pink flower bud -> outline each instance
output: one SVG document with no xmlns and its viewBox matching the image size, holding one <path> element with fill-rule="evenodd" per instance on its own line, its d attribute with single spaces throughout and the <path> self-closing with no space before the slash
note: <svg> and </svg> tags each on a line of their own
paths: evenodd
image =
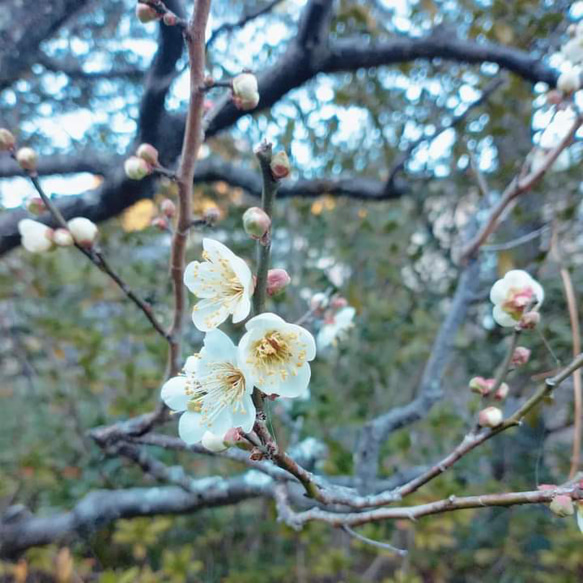
<svg viewBox="0 0 583 583">
<path fill-rule="evenodd" d="M 272 296 L 281 292 L 284 288 L 288 286 L 291 281 L 290 277 L 286 270 L 282 269 L 269 269 L 267 276 L 267 291 L 268 295 Z"/>
<path fill-rule="evenodd" d="M 273 177 L 277 180 L 285 178 L 290 175 L 290 170 L 291 166 L 287 155 L 285 151 L 281 151 L 274 154 L 270 163 L 270 166 Z"/>
<path fill-rule="evenodd" d="M 66 229 L 62 228 L 58 228 L 53 232 L 52 239 L 54 243 L 58 246 L 64 247 L 73 245 L 74 240 L 70 232 Z"/>
<path fill-rule="evenodd" d="M 562 102 L 563 98 L 562 93 L 557 90 L 554 89 L 547 92 L 546 96 L 546 100 L 548 105 L 558 105 Z"/>
<path fill-rule="evenodd" d="M 40 215 L 46 211 L 46 205 L 41 197 L 31 197 L 27 199 L 26 206 L 28 212 L 36 216 Z"/>
<path fill-rule="evenodd" d="M 331 309 L 339 310 L 343 308 L 348 306 L 348 302 L 345 298 L 340 296 L 336 296 L 331 300 L 330 305 Z"/>
<path fill-rule="evenodd" d="M 258 105 L 260 98 L 258 91 L 258 85 L 256 77 L 250 73 L 242 73 L 232 80 L 233 102 L 237 108 L 245 111 L 253 109 Z"/>
<path fill-rule="evenodd" d="M 522 329 L 533 329 L 539 324 L 540 320 L 540 314 L 535 311 L 531 311 L 524 314 L 521 318 L 518 325 Z"/>
<path fill-rule="evenodd" d="M 569 495 L 557 495 L 551 502 L 549 506 L 550 510 L 555 514 L 560 517 L 565 517 L 574 515 L 575 510 L 573 502 Z"/>
<path fill-rule="evenodd" d="M 223 437 L 216 435 L 207 430 L 203 435 L 201 440 L 201 444 L 208 450 L 215 453 L 221 452 L 226 450 L 228 446 L 225 443 Z"/>
<path fill-rule="evenodd" d="M 507 383 L 502 383 L 495 392 L 494 395 L 494 399 L 498 401 L 503 401 L 507 396 L 509 392 L 509 387 Z"/>
<path fill-rule="evenodd" d="M 260 239 L 269 231 L 271 224 L 271 220 L 264 210 L 258 207 L 251 207 L 243 214 L 243 223 L 245 232 L 253 239 Z"/>
<path fill-rule="evenodd" d="M 481 427 L 485 427 L 494 428 L 500 425 L 503 421 L 503 414 L 501 410 L 495 407 L 488 407 L 479 412 L 478 419 L 478 423 Z"/>
<path fill-rule="evenodd" d="M 218 221 L 221 215 L 219 208 L 215 207 L 209 207 L 204 211 L 203 215 L 203 219 L 209 224 L 213 224 Z"/>
<path fill-rule="evenodd" d="M 31 148 L 25 147 L 18 150 L 16 154 L 16 159 L 22 169 L 30 171 L 36 170 L 37 160 L 37 153 Z"/>
<path fill-rule="evenodd" d="M 4 128 L 0 128 L 0 151 L 8 151 L 13 150 L 16 143 L 16 140 L 13 134 L 8 130 Z"/>
<path fill-rule="evenodd" d="M 137 157 L 142 159 L 146 161 L 149 165 L 154 166 L 158 166 L 158 160 L 159 154 L 157 149 L 151 145 L 146 143 L 142 143 L 138 148 L 136 152 Z"/>
<path fill-rule="evenodd" d="M 132 156 L 125 161 L 124 166 L 125 173 L 127 177 L 133 180 L 141 180 L 150 174 L 150 167 L 148 163 L 142 158 L 136 156 Z"/>
<path fill-rule="evenodd" d="M 531 354 L 531 350 L 525 347 L 520 346 L 515 349 L 512 357 L 511 364 L 517 367 L 522 366 L 528 363 Z"/>
<path fill-rule="evenodd" d="M 145 4 L 138 3 L 136 7 L 136 15 L 139 21 L 145 24 L 158 20 L 159 16 L 155 9 Z"/>
<path fill-rule="evenodd" d="M 494 384 L 494 379 L 486 379 L 482 377 L 473 377 L 469 383 L 469 387 L 471 391 L 478 394 L 482 396 L 487 396 L 490 392 Z"/>
<path fill-rule="evenodd" d="M 169 225 L 167 219 L 163 217 L 157 217 L 152 220 L 151 225 L 152 226 L 162 231 L 166 231 L 169 229 Z"/>
<path fill-rule="evenodd" d="M 76 242 L 80 245 L 86 247 L 91 247 L 97 238 L 98 234 L 98 228 L 93 222 L 86 218 L 82 217 L 76 217 L 67 222 L 68 229 Z"/>
<path fill-rule="evenodd" d="M 171 218 L 175 216 L 176 212 L 176 206 L 172 200 L 168 199 L 164 199 L 160 205 L 160 208 L 162 212 L 167 218 Z"/>
<path fill-rule="evenodd" d="M 237 443 L 243 439 L 240 428 L 232 428 L 227 431 L 223 437 L 224 442 L 229 444 L 233 443 Z"/>
<path fill-rule="evenodd" d="M 174 26 L 176 25 L 178 20 L 177 16 L 173 13 L 171 12 L 167 12 L 163 17 L 163 21 L 166 26 Z"/>
</svg>

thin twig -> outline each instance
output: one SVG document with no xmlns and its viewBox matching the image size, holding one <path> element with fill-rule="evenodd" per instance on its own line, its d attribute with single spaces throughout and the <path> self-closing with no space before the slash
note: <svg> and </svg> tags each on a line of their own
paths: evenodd
<svg viewBox="0 0 583 583">
<path fill-rule="evenodd" d="M 511 339 L 510 345 L 495 377 L 493 385 L 490 390 L 490 395 L 495 396 L 496 392 L 505 380 L 509 372 L 515 350 L 518 344 L 518 341 L 522 331 L 520 327 L 515 327 Z"/>
<path fill-rule="evenodd" d="M 462 251 L 461 256 L 461 261 L 464 262 L 475 255 L 488 238 L 496 229 L 502 215 L 509 205 L 518 197 L 529 190 L 539 182 L 547 171 L 553 164 L 561 153 L 570 145 L 574 138 L 577 131 L 583 122 L 583 116 L 578 115 L 568 132 L 554 149 L 550 151 L 541 164 L 535 168 L 531 168 L 527 175 L 515 177 L 507 187 L 504 192 L 499 202 L 492 211 L 487 221 L 474 238 Z"/>
<path fill-rule="evenodd" d="M 498 244 L 482 245 L 480 249 L 482 251 L 496 252 L 509 250 L 531 241 L 536 238 L 545 234 L 549 229 L 549 225 L 544 225 L 538 229 L 507 242 Z"/>
<path fill-rule="evenodd" d="M 388 550 L 397 554 L 400 556 L 406 556 L 408 553 L 408 551 L 404 549 L 400 549 L 388 543 L 373 540 L 358 533 L 348 526 L 344 524 L 341 528 L 349 535 L 364 543 L 381 549 Z"/>
</svg>

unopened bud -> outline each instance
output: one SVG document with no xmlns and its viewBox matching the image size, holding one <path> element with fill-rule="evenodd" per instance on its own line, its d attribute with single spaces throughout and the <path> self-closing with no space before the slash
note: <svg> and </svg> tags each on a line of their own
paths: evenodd
<svg viewBox="0 0 583 583">
<path fill-rule="evenodd" d="M 522 366 L 528 363 L 531 354 L 531 350 L 525 347 L 520 346 L 515 349 L 512 357 L 511 364 L 517 367 Z"/>
<path fill-rule="evenodd" d="M 551 502 L 549 505 L 550 510 L 559 517 L 564 517 L 571 516 L 575 513 L 575 508 L 572 500 L 569 495 L 557 495 Z"/>
<path fill-rule="evenodd" d="M 271 296 L 275 295 L 279 293 L 288 286 L 291 281 L 290 277 L 286 270 L 282 269 L 269 269 L 267 276 L 267 293 Z"/>
<path fill-rule="evenodd" d="M 64 247 L 73 245 L 74 241 L 73 237 L 70 232 L 66 229 L 62 228 L 57 228 L 53 233 L 52 239 L 54 243 L 58 246 Z"/>
<path fill-rule="evenodd" d="M 523 315 L 520 320 L 518 326 L 522 329 L 533 329 L 539 324 L 540 320 L 540 314 L 534 311 L 530 311 Z"/>
<path fill-rule="evenodd" d="M 166 218 L 162 217 L 157 217 L 152 220 L 151 225 L 152 226 L 162 231 L 167 231 L 169 228 L 169 224 Z"/>
<path fill-rule="evenodd" d="M 478 423 L 481 427 L 485 427 L 494 428 L 500 425 L 503 421 L 503 414 L 501 410 L 495 407 L 488 407 L 479 412 L 478 417 Z"/>
<path fill-rule="evenodd" d="M 557 88 L 564 94 L 568 95 L 575 92 L 580 89 L 581 85 L 581 81 L 579 72 L 575 71 L 568 71 L 560 75 L 557 81 Z"/>
<path fill-rule="evenodd" d="M 340 296 L 336 296 L 331 300 L 330 305 L 331 309 L 339 310 L 343 308 L 348 306 L 348 302 L 345 298 Z"/>
<path fill-rule="evenodd" d="M 201 440 L 201 444 L 208 450 L 215 453 L 221 452 L 226 450 L 227 446 L 224 442 L 223 438 L 216 435 L 209 431 L 205 431 Z"/>
<path fill-rule="evenodd" d="M 28 212 L 36 216 L 40 215 L 46 211 L 46 205 L 41 197 L 30 197 L 26 203 L 26 208 Z"/>
<path fill-rule="evenodd" d="M 226 444 L 233 444 L 242 441 L 243 437 L 239 428 L 232 428 L 227 431 L 223 437 L 223 439 Z"/>
<path fill-rule="evenodd" d="M 142 143 L 138 148 L 136 152 L 137 157 L 142 159 L 152 166 L 157 166 L 159 154 L 157 149 L 153 146 L 146 143 Z"/>
<path fill-rule="evenodd" d="M 172 200 L 168 199 L 164 199 L 160 205 L 160 208 L 162 212 L 167 218 L 171 218 L 175 216 L 176 212 L 176 206 Z"/>
<path fill-rule="evenodd" d="M 473 377 L 469 383 L 469 387 L 471 391 L 482 396 L 487 396 L 490 392 L 494 384 L 494 379 L 486 379 L 482 377 Z"/>
<path fill-rule="evenodd" d="M 289 176 L 291 167 L 290 164 L 289 159 L 285 151 L 281 151 L 274 154 L 270 163 L 270 166 L 273 177 L 277 180 L 283 179 Z"/>
<path fill-rule="evenodd" d="M 178 20 L 177 15 L 171 12 L 166 12 L 163 17 L 163 21 L 166 26 L 175 26 Z"/>
<path fill-rule="evenodd" d="M 138 3 L 136 7 L 136 15 L 139 21 L 145 24 L 158 20 L 159 16 L 155 9 L 148 5 L 142 3 Z"/>
<path fill-rule="evenodd" d="M 253 109 L 258 105 L 260 98 L 258 90 L 258 85 L 256 77 L 250 73 L 242 73 L 233 79 L 232 83 L 233 97 L 233 102 L 237 108 L 245 111 Z"/>
<path fill-rule="evenodd" d="M 311 310 L 315 311 L 319 311 L 323 310 L 327 307 L 328 303 L 328 296 L 322 292 L 314 294 L 310 300 L 310 306 Z"/>
<path fill-rule="evenodd" d="M 266 214 L 264 210 L 258 207 L 251 207 L 243 214 L 243 223 L 245 232 L 253 239 L 260 239 L 269 231 L 271 224 L 270 217 Z"/>
<path fill-rule="evenodd" d="M 124 166 L 125 173 L 127 177 L 133 180 L 141 180 L 150 174 L 150 168 L 147 162 L 142 158 L 136 156 L 132 156 L 125 161 Z"/>
<path fill-rule="evenodd" d="M 16 159 L 22 169 L 30 171 L 34 171 L 36 169 L 37 161 L 37 153 L 31 148 L 25 147 L 18 150 L 16 154 Z"/>
<path fill-rule="evenodd" d="M 548 105 L 557 105 L 561 103 L 563 99 L 562 93 L 554 89 L 549 91 L 546 95 L 546 100 Z"/>
<path fill-rule="evenodd" d="M 98 228 L 93 222 L 86 218 L 82 217 L 77 217 L 68 221 L 67 225 L 70 232 L 76 242 L 80 245 L 86 247 L 91 247 L 95 241 L 98 235 Z"/>
<path fill-rule="evenodd" d="M 507 396 L 509 392 L 509 387 L 507 383 L 502 383 L 494 393 L 494 399 L 498 401 L 503 401 Z"/>
<path fill-rule="evenodd" d="M 13 134 L 8 130 L 4 128 L 0 128 L 0 151 L 9 151 L 13 149 L 16 143 L 16 140 Z"/>
<path fill-rule="evenodd" d="M 218 221 L 221 215 L 219 208 L 215 207 L 208 207 L 203 213 L 203 218 L 207 223 L 207 224 L 211 225 Z"/>
</svg>

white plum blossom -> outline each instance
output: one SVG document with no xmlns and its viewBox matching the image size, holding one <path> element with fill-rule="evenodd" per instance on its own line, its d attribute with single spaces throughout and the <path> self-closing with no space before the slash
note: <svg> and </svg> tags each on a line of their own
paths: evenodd
<svg viewBox="0 0 583 583">
<path fill-rule="evenodd" d="M 21 242 L 23 247 L 28 251 L 32 253 L 40 253 L 45 252 L 51 249 L 53 245 L 52 237 L 53 230 L 40 222 L 29 219 L 23 219 L 18 224 L 18 229 L 21 236 Z"/>
<path fill-rule="evenodd" d="M 353 321 L 356 311 L 354 307 L 348 306 L 342 308 L 337 312 L 326 317 L 323 324 L 318 333 L 316 338 L 318 349 L 322 350 L 330 346 L 335 346 L 347 333 L 354 325 Z"/>
<path fill-rule="evenodd" d="M 214 329 L 222 323 L 232 314 L 234 324 L 240 322 L 248 316 L 251 306 L 251 297 L 253 290 L 253 277 L 251 271 L 244 260 L 235 255 L 230 249 L 216 240 L 205 238 L 203 242 L 203 262 L 194 261 L 188 264 L 184 273 L 184 282 L 187 288 L 201 300 L 193 308 L 192 318 L 195 325 L 198 329 L 205 332 Z"/>
<path fill-rule="evenodd" d="M 306 330 L 300 326 L 288 323 L 274 313 L 264 313 L 252 318 L 246 325 L 247 331 L 239 343 L 239 359 L 248 369 L 255 386 L 265 393 L 278 395 L 284 397 L 298 397 L 304 394 L 308 386 L 311 373 L 309 362 L 315 358 L 316 348 L 313 336 Z"/>
<path fill-rule="evenodd" d="M 525 270 L 512 270 L 494 284 L 490 293 L 490 300 L 494 304 L 493 317 L 498 324 L 505 327 L 511 327 L 517 325 L 525 312 L 539 307 L 544 299 L 544 291 L 540 284 L 531 277 Z"/>
<path fill-rule="evenodd" d="M 583 37 L 578 35 L 571 39 L 563 46 L 561 51 L 565 59 L 576 65 L 577 64 L 583 62 Z"/>
<path fill-rule="evenodd" d="M 185 364 L 182 375 L 170 379 L 162 386 L 161 398 L 171 410 L 182 412 L 179 423 L 179 435 L 188 445 L 201 441 L 207 431 L 217 436 L 224 436 L 228 430 L 239 427 L 245 432 L 251 431 L 255 420 L 256 410 L 252 400 L 253 383 L 246 369 L 242 366 L 235 346 L 226 334 L 219 330 L 214 330 L 206 334 L 202 350 L 197 354 L 188 358 Z M 207 435 L 206 442 L 211 443 Z"/>
<path fill-rule="evenodd" d="M 580 89 L 581 85 L 580 70 L 573 70 L 562 73 L 559 77 L 557 81 L 557 88 L 565 94 L 570 94 L 575 92 Z"/>
</svg>

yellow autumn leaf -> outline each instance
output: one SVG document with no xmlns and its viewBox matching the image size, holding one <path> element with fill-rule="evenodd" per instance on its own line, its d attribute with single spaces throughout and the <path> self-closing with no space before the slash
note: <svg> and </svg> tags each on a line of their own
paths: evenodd
<svg viewBox="0 0 583 583">
<path fill-rule="evenodd" d="M 122 215 L 121 220 L 122 228 L 127 232 L 140 231 L 150 226 L 152 220 L 157 214 L 157 207 L 152 201 L 148 199 L 139 201 L 127 209 Z"/>
</svg>

